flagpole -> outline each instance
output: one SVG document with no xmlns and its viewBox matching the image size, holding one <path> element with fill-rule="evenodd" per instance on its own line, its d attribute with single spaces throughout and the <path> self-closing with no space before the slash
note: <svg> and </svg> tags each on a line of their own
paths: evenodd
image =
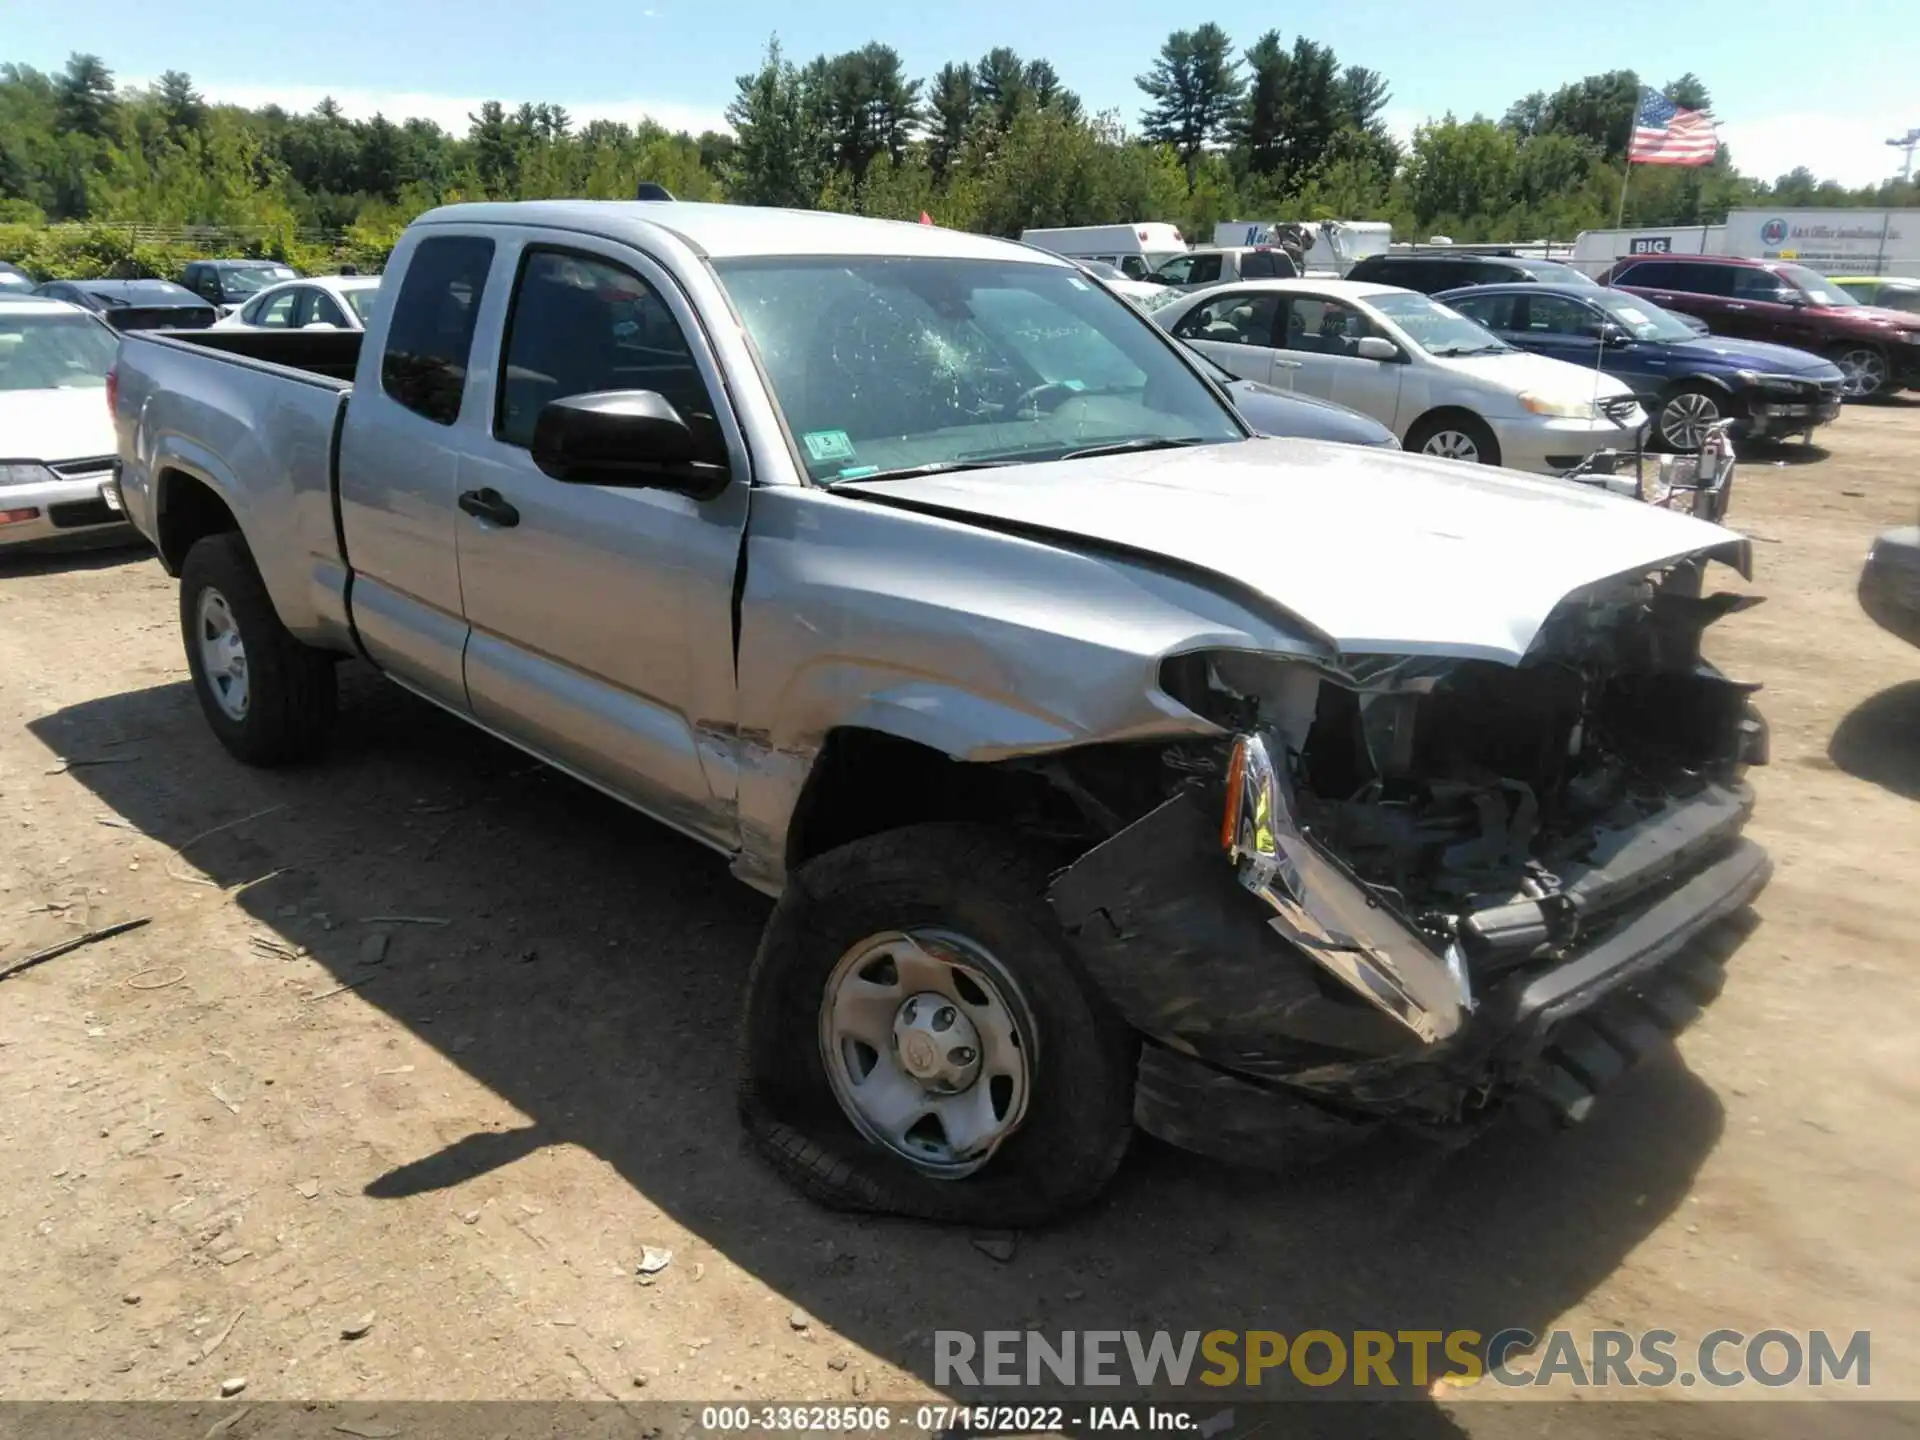
<svg viewBox="0 0 1920 1440">
<path fill-rule="evenodd" d="M 1624 210 L 1631 170 L 1632 162 L 1628 157 L 1624 168 L 1616 219 L 1616 229 L 1624 228 Z"/>
</svg>

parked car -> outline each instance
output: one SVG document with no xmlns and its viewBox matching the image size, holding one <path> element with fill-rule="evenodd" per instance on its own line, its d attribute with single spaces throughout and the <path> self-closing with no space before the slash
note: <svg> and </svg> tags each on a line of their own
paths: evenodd
<svg viewBox="0 0 1920 1440">
<path fill-rule="evenodd" d="M 111 483 L 116 438 L 105 392 L 118 343 L 114 332 L 93 314 L 60 300 L 0 292 L 0 554 L 29 548 L 137 541 L 138 535 L 127 525 Z"/>
<path fill-rule="evenodd" d="M 1598 282 L 1572 266 L 1551 260 L 1522 256 L 1423 250 L 1373 255 L 1362 259 L 1348 271 L 1346 279 L 1436 294 L 1468 286 L 1535 282 L 1596 287 Z"/>
<path fill-rule="evenodd" d="M 1288 278 L 1298 276 L 1299 270 L 1286 250 L 1277 246 L 1200 247 L 1164 262 L 1145 277 L 1148 281 L 1177 289 L 1187 290 L 1245 279 Z"/>
<path fill-rule="evenodd" d="M 31 276 L 19 267 L 8 262 L 0 262 L 0 295 L 29 292 L 34 288 L 35 283 Z"/>
<path fill-rule="evenodd" d="M 1243 378 L 1290 388 L 1358 410 L 1392 429 L 1406 449 L 1448 458 L 1546 473 L 1564 472 L 1597 448 L 1633 444 L 1647 418 L 1627 386 L 1608 376 L 1521 351 L 1474 322 L 1416 292 L 1352 281 L 1302 279 L 1243 283 L 1199 292 L 1152 312 L 1154 321 Z"/>
<path fill-rule="evenodd" d="M 185 288 L 165 280 L 151 279 L 127 280 L 89 279 L 51 282 L 40 285 L 34 293 L 47 298 L 60 300 L 94 312 L 116 330 L 163 328 L 201 328 L 213 324 L 219 312 Z"/>
<path fill-rule="evenodd" d="M 1390 429 L 1370 417 L 1330 401 L 1244 379 L 1190 346 L 1195 361 L 1227 392 L 1236 409 L 1256 433 L 1269 436 L 1313 439 L 1385 449 L 1400 449 L 1399 440 Z"/>
<path fill-rule="evenodd" d="M 1884 629 L 1911 644 L 1920 647 L 1920 525 L 1892 529 L 1878 536 L 1872 545 L 1859 582 L 1858 597 L 1864 612 Z"/>
<path fill-rule="evenodd" d="M 181 284 L 215 307 L 223 316 L 231 313 L 266 287 L 299 277 L 299 271 L 283 262 L 260 259 L 217 259 L 190 262 L 182 273 Z"/>
<path fill-rule="evenodd" d="M 1698 315 L 1716 335 L 1775 343 L 1823 355 L 1836 363 L 1846 376 L 1848 399 L 1869 400 L 1920 382 L 1920 315 L 1865 305 L 1846 290 L 1814 271 L 1794 263 L 1727 256 L 1661 256 L 1623 259 L 1602 275 L 1607 284 L 1644 296 L 1665 308 Z"/>
<path fill-rule="evenodd" d="M 1920 278 L 1883 276 L 1831 276 L 1830 281 L 1844 289 L 1863 304 L 1908 312 L 1920 312 Z"/>
<path fill-rule="evenodd" d="M 1434 297 L 1519 348 L 1607 374 L 1627 384 L 1653 419 L 1652 436 L 1672 451 L 1698 449 L 1713 422 L 1732 417 L 1735 438 L 1771 438 L 1798 433 L 1806 435 L 1839 415 L 1846 379 L 1835 364 L 1807 352 L 1760 342 L 1700 336 L 1675 316 L 1642 297 L 1611 289 L 1537 284 L 1479 286 Z"/>
<path fill-rule="evenodd" d="M 716 849 L 746 883 L 778 897 L 745 988 L 739 1109 L 764 1157 L 815 1199 L 975 1225 L 1032 1225 L 1091 1199 L 1115 1173 L 1134 1127 L 1246 1163 L 1397 1122 L 1464 1135 L 1523 1103 L 1575 1123 L 1608 1083 L 1711 1000 L 1769 860 L 1743 833 L 1765 734 L 1748 693 L 1699 657 L 1699 634 L 1724 608 L 1687 602 L 1711 562 L 1751 571 L 1749 541 L 1713 524 L 1573 486 L 1378 450 L 1256 437 L 1165 333 L 1061 259 L 983 236 L 835 214 L 668 202 L 551 201 L 443 207 L 406 229 L 368 331 L 125 335 L 115 404 L 126 506 L 178 579 L 185 659 L 210 729 L 240 761 L 277 765 L 318 751 L 335 708 L 334 662 L 346 654 Z M 359 357 L 353 381 L 286 369 L 321 354 Z"/>
<path fill-rule="evenodd" d="M 217 322 L 218 328 L 265 329 L 329 328 L 362 331 L 379 293 L 380 279 L 376 276 L 325 276 L 284 282 L 265 288 L 238 309 Z"/>
</svg>

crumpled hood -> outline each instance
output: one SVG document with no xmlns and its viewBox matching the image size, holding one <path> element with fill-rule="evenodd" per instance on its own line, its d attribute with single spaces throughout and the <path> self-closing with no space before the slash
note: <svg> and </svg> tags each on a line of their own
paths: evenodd
<svg viewBox="0 0 1920 1440">
<path fill-rule="evenodd" d="M 52 463 L 114 455 L 118 446 L 103 386 L 62 389 L 0 391 L 0 460 L 27 460 Z"/>
<path fill-rule="evenodd" d="M 1425 654 L 1518 663 L 1557 602 L 1587 584 L 1722 546 L 1731 557 L 1747 542 L 1722 527 L 1577 484 L 1429 457 L 1297 439 L 1258 440 L 845 486 L 838 493 L 1111 546 L 1209 572 L 1282 608 L 1345 654 Z"/>
</svg>

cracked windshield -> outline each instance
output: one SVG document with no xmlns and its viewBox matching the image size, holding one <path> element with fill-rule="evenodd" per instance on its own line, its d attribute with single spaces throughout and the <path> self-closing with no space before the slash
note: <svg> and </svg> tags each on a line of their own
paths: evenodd
<svg viewBox="0 0 1920 1440">
<path fill-rule="evenodd" d="M 1136 314 L 1076 271 L 1051 265 L 930 258 L 832 258 L 757 259 L 716 264 L 765 366 L 771 387 L 811 478 L 827 483 L 1074 457 L 1090 451 L 1152 449 L 1240 440 L 1244 432 L 1198 378 Z"/>
</svg>

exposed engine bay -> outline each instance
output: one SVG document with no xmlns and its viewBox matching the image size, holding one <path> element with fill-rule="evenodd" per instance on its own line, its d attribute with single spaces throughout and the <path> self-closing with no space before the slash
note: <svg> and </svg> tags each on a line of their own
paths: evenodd
<svg viewBox="0 0 1920 1440">
<path fill-rule="evenodd" d="M 1668 963 L 1693 938 L 1743 906 L 1766 880 L 1765 854 L 1739 835 L 1752 808 L 1743 770 L 1766 759 L 1766 730 L 1749 699 L 1756 688 L 1721 676 L 1700 654 L 1705 627 L 1755 600 L 1701 593 L 1702 560 L 1587 587 L 1559 605 L 1518 667 L 1474 658 L 1349 656 L 1330 662 L 1226 650 L 1173 657 L 1162 667 L 1164 689 L 1229 732 L 1224 742 L 1168 748 L 1172 797 L 1095 848 L 1058 878 L 1050 898 L 1093 972 L 1136 1026 L 1171 1049 L 1154 1051 L 1161 1070 L 1181 1054 L 1215 1067 L 1186 1079 L 1214 1090 L 1232 1072 L 1367 1110 L 1456 1120 L 1531 1074 L 1556 1074 L 1564 1048 L 1593 1028 L 1570 1020 L 1592 1005 L 1624 1026 L 1646 1019 L 1636 994 L 1674 991 L 1675 977 L 1636 990 L 1628 977 Z M 1611 1045 L 1593 1030 L 1594 1074 L 1648 1048 L 1640 1038 Z M 1272 934 L 1313 966 L 1277 961 Z"/>
</svg>

